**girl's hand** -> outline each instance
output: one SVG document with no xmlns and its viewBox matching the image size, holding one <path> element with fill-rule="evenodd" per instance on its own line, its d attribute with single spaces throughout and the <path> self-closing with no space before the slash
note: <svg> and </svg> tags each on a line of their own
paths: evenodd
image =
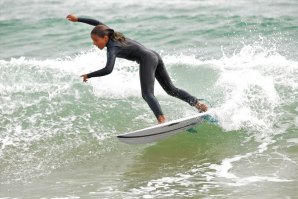
<svg viewBox="0 0 298 199">
<path fill-rule="evenodd" d="M 67 17 L 66 17 L 69 21 L 76 22 L 78 21 L 78 17 L 77 17 L 73 15 L 67 15 Z"/>
<path fill-rule="evenodd" d="M 83 82 L 87 82 L 88 81 L 87 78 L 88 80 L 87 74 L 83 74 L 85 75 L 81 75 L 80 77 L 83 77 Z"/>
</svg>

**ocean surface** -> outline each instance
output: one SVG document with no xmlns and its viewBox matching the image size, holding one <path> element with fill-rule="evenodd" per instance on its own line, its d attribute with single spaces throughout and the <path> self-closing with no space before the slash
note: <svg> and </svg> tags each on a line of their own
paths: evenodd
<svg viewBox="0 0 298 199">
<path fill-rule="evenodd" d="M 290 199 L 298 198 L 298 0 L 173 0 L 169 1 L 161 0 L 140 1 L 130 0 L 90 0 L 86 1 L 72 0 L 0 0 L 0 199 L 73 199 L 98 198 L 103 199 L 173 198 Z M 195 128 L 196 133 L 183 132 L 161 142 L 144 145 L 128 145 L 118 141 L 115 135 L 158 124 L 149 106 L 142 100 L 137 63 L 118 58 L 112 73 L 108 76 L 90 79 L 87 83 L 83 83 L 80 75 L 97 70 L 106 65 L 106 50 L 100 50 L 92 45 L 90 33 L 93 27 L 87 24 L 70 22 L 64 18 L 69 14 L 100 20 L 116 30 L 161 54 L 167 69 L 175 85 L 198 97 L 207 99 L 213 106 L 212 112 L 221 120 L 218 126 L 205 123 Z M 167 95 L 156 80 L 155 92 L 168 121 L 196 114 L 195 108 L 178 99 Z"/>
</svg>

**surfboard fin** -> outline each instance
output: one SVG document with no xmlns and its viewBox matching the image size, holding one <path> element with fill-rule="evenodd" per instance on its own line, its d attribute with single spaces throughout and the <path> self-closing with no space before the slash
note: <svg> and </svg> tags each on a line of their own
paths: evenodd
<svg viewBox="0 0 298 199">
<path fill-rule="evenodd" d="M 197 130 L 195 128 L 191 128 L 186 130 L 188 131 L 186 132 L 193 133 L 197 133 Z"/>
</svg>

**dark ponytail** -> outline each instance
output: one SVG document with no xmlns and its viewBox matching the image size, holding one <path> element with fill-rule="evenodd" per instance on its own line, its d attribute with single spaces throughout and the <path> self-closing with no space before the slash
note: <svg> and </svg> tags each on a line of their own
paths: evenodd
<svg viewBox="0 0 298 199">
<path fill-rule="evenodd" d="M 93 30 L 92 29 L 91 34 L 94 34 L 100 37 L 109 36 L 109 38 L 115 41 L 118 41 L 124 44 L 126 42 L 126 38 L 125 37 L 121 32 L 117 32 L 104 25 L 99 25 L 95 26 Z"/>
<path fill-rule="evenodd" d="M 111 39 L 119 41 L 122 43 L 126 42 L 126 38 L 125 37 L 121 32 L 116 32 L 114 30 L 111 36 Z"/>
</svg>

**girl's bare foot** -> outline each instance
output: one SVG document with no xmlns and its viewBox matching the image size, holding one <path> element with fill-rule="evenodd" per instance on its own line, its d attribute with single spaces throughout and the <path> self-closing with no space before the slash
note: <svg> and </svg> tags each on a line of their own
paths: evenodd
<svg viewBox="0 0 298 199">
<path fill-rule="evenodd" d="M 166 120 L 165 116 L 163 115 L 159 115 L 157 119 L 159 124 L 164 123 Z"/>
<path fill-rule="evenodd" d="M 200 112 L 205 112 L 209 109 L 208 108 L 205 104 L 201 103 L 198 101 L 197 102 L 195 106 L 198 110 Z"/>
</svg>

